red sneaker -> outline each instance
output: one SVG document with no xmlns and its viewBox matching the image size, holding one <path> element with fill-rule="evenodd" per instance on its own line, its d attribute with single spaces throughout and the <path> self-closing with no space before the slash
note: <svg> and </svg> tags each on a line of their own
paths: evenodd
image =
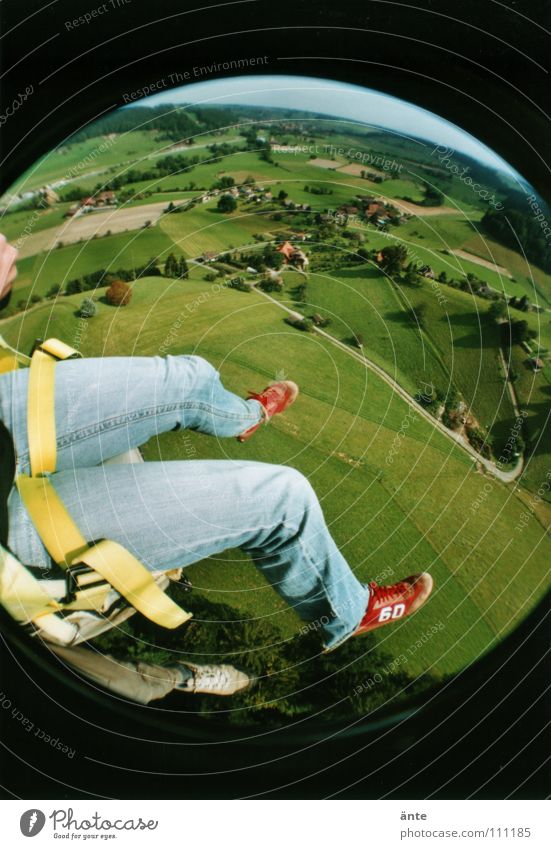
<svg viewBox="0 0 551 849">
<path fill-rule="evenodd" d="M 429 573 L 421 573 L 406 578 L 392 586 L 380 586 L 375 582 L 370 582 L 371 595 L 365 615 L 353 636 L 362 634 L 398 620 L 414 613 L 426 602 L 433 588 L 433 580 Z"/>
<path fill-rule="evenodd" d="M 248 398 L 259 401 L 263 408 L 264 412 L 264 420 L 252 426 L 237 437 L 238 441 L 243 442 L 249 438 L 259 428 L 262 423 L 267 423 L 273 415 L 281 413 L 295 401 L 298 395 L 299 391 L 297 384 L 291 381 L 281 381 L 269 385 L 261 394 L 250 393 Z"/>
</svg>

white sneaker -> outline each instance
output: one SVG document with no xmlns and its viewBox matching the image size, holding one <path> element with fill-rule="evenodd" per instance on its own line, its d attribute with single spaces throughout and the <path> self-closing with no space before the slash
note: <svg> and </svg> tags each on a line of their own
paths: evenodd
<svg viewBox="0 0 551 849">
<path fill-rule="evenodd" d="M 228 664 L 212 665 L 197 665 L 185 662 L 175 666 L 182 673 L 184 669 L 193 673 L 191 677 L 176 685 L 175 689 L 184 692 L 229 696 L 250 686 L 251 680 L 247 674 Z"/>
</svg>

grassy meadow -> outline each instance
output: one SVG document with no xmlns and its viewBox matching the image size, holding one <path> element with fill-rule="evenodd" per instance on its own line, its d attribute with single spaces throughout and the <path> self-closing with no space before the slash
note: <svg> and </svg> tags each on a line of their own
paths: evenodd
<svg viewBox="0 0 551 849">
<path fill-rule="evenodd" d="M 282 321 L 282 311 L 258 294 L 223 290 L 214 294 L 203 269 L 194 269 L 187 282 L 148 277 L 135 283 L 132 305 L 117 309 L 98 301 L 99 313 L 80 330 L 76 311 L 82 296 L 65 297 L 2 323 L 1 332 L 8 341 L 25 349 L 35 336 L 59 335 L 71 345 L 77 338 L 84 356 L 109 356 L 128 351 L 155 356 L 174 323 L 174 317 L 193 303 L 194 314 L 183 322 L 171 353 L 198 353 L 218 367 L 226 386 L 241 394 L 284 373 L 299 382 L 302 393 L 294 408 L 242 446 L 234 440 L 220 441 L 195 433 L 166 434 L 144 448 L 147 460 L 183 458 L 192 450 L 194 458 L 240 458 L 289 464 L 307 475 L 318 494 L 333 535 L 359 577 L 365 581 L 382 573 L 393 579 L 423 568 L 432 571 L 437 588 L 429 604 L 413 619 L 377 634 L 377 644 L 394 655 L 407 651 L 421 633 L 442 621 L 443 631 L 410 659 L 409 671 L 415 674 L 428 670 L 438 676 L 453 672 L 486 651 L 541 597 L 550 544 L 535 516 L 520 533 L 514 530 L 524 506 L 512 490 L 476 472 L 472 460 L 421 417 L 408 415 L 409 408 L 382 380 L 326 340 L 291 329 Z M 221 557 L 196 564 L 188 569 L 197 593 L 214 602 L 228 604 L 244 617 L 267 617 L 285 640 L 301 628 L 298 620 L 240 552 L 227 552 Z M 388 464 L 389 448 L 398 435 L 398 449 Z"/>
<path fill-rule="evenodd" d="M 353 356 L 352 337 L 361 333 L 364 353 L 413 395 L 429 383 L 444 391 L 454 385 L 482 426 L 492 433 L 497 457 L 516 419 L 499 359 L 500 329 L 485 316 L 491 301 L 423 278 L 418 285 L 394 284 L 372 261 L 350 262 L 341 229 L 330 252 L 331 271 L 311 270 L 306 277 L 288 268 L 282 274 L 285 288 L 268 299 L 258 291 L 242 292 L 212 284 L 213 266 L 190 263 L 189 279 L 147 277 L 132 283 L 132 304 L 121 309 L 107 305 L 104 289 L 46 299 L 8 318 L 0 318 L 0 335 L 25 352 L 37 337 L 57 336 L 87 356 L 158 355 L 170 338 L 170 354 L 199 354 L 216 365 L 226 386 L 241 395 L 284 376 L 296 381 L 302 390 L 294 407 L 244 444 L 187 431 L 165 434 L 142 448 L 147 461 L 182 459 L 246 459 L 292 465 L 308 477 L 318 495 L 333 536 L 359 578 L 390 583 L 419 570 L 431 571 L 436 588 L 428 604 L 415 616 L 346 648 L 346 662 L 359 670 L 372 644 L 387 658 L 407 657 L 407 674 L 444 679 L 490 650 L 541 598 L 548 587 L 550 505 L 534 498 L 551 467 L 548 418 L 551 401 L 551 365 L 534 374 L 520 345 L 511 350 L 515 389 L 532 445 L 521 479 L 507 486 L 479 468 L 471 456 L 403 400 L 388 384 Z M 22 302 L 95 271 L 136 268 L 157 257 L 161 266 L 170 252 L 193 259 L 208 251 L 219 253 L 277 242 L 291 229 L 310 229 L 311 240 L 301 245 L 313 260 L 319 232 L 297 211 L 288 211 L 275 200 L 282 189 L 295 204 L 309 204 L 314 212 L 330 213 L 364 195 L 423 201 L 426 174 L 442 175 L 425 143 L 396 137 L 389 141 L 378 130 L 348 135 L 344 124 L 331 135 L 331 143 L 395 156 L 405 166 L 377 185 L 353 173 L 343 155 L 324 168 L 305 153 L 272 152 L 270 161 L 245 146 L 236 128 L 197 136 L 189 154 L 200 153 L 204 160 L 192 169 L 123 186 L 134 194 L 128 205 L 187 200 L 227 175 L 240 185 L 249 177 L 274 194 L 272 203 L 240 201 L 232 214 L 218 212 L 215 199 L 163 217 L 152 226 L 64 246 L 19 260 L 13 302 Z M 528 321 L 544 348 L 551 348 L 551 277 L 484 235 L 481 223 L 485 208 L 470 188 L 449 182 L 444 204 L 456 213 L 423 215 L 423 209 L 388 232 L 355 219 L 346 225 L 368 251 L 404 243 L 410 260 L 459 280 L 469 273 L 506 295 L 526 295 L 544 310 L 510 314 Z M 188 568 L 195 591 L 182 602 L 200 611 L 192 627 L 215 623 L 230 636 L 248 623 L 267 622 L 274 645 L 287 646 L 303 625 L 240 551 L 229 551 Z M 33 190 L 77 172 L 67 191 L 77 185 L 86 191 L 131 167 L 150 171 L 157 157 L 172 152 L 157 132 L 141 129 L 62 146 L 44 157 L 18 181 L 13 191 Z M 67 202 L 49 209 L 3 212 L 0 229 L 13 242 L 26 232 L 61 228 Z M 347 352 L 319 334 L 302 332 L 286 324 L 281 305 L 308 315 L 318 312 L 332 319 L 327 333 L 350 348 Z M 310 137 L 271 127 L 279 143 L 325 144 L 318 122 Z M 263 650 L 261 629 L 241 649 L 242 663 L 252 666 Z M 154 628 L 149 635 L 159 650 L 173 651 L 176 637 Z M 211 162 L 208 143 L 235 142 L 235 152 Z M 93 296 L 98 314 L 86 321 L 78 316 L 83 298 Z M 132 628 L 134 655 L 147 658 L 148 641 Z M 287 680 L 288 672 L 277 659 L 269 674 Z M 414 650 L 417 641 L 436 625 L 439 631 Z M 227 265 L 226 276 L 254 276 Z M 453 250 L 466 250 L 473 259 L 455 257 Z M 307 294 L 302 301 L 298 289 L 307 279 Z M 413 312 L 421 308 L 425 319 L 417 323 Z M 477 263 L 476 257 L 494 263 L 491 269 Z M 225 621 L 224 609 L 239 621 Z"/>
</svg>

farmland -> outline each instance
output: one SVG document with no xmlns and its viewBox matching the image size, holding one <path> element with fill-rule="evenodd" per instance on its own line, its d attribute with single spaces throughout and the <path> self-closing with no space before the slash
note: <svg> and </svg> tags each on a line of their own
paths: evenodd
<svg viewBox="0 0 551 849">
<path fill-rule="evenodd" d="M 127 311 L 102 305 L 82 335 L 81 350 L 86 356 L 119 354 L 128 350 L 154 356 L 169 331 L 175 316 L 205 293 L 209 295 L 183 326 L 170 353 L 197 353 L 209 359 L 221 372 L 225 385 L 241 394 L 250 386 L 262 386 L 281 370 L 299 382 L 302 394 L 294 409 L 243 446 L 230 439 L 223 443 L 199 434 L 168 434 L 146 446 L 145 458 L 169 460 L 193 454 L 194 458 L 239 458 L 291 464 L 308 476 L 320 499 L 333 535 L 362 580 L 389 568 L 395 578 L 426 567 L 434 574 L 438 589 L 426 611 L 377 637 L 386 652 L 401 653 L 433 622 L 444 622 L 446 639 L 435 640 L 411 660 L 410 670 L 416 674 L 428 668 L 439 675 L 455 671 L 492 646 L 541 595 L 548 547 L 541 524 L 533 517 L 520 535 L 514 529 L 524 508 L 522 502 L 505 486 L 495 482 L 480 507 L 471 511 L 486 483 L 467 456 L 418 416 L 408 420 L 408 408 L 382 381 L 323 340 L 288 329 L 278 310 L 258 295 L 219 290 L 215 295 L 198 268 L 187 282 L 146 278 L 134 284 L 134 299 Z M 212 601 L 229 604 L 245 616 L 266 617 L 288 639 L 301 625 L 241 554 L 229 552 L 225 556 L 193 565 L 188 571 L 196 588 Z M 1 326 L 6 339 L 25 348 L 35 336 L 61 335 L 71 344 L 76 339 L 78 296 L 71 296 L 52 306 L 42 306 Z M 386 461 L 391 443 L 401 431 L 400 448 L 389 465 Z M 403 433 L 404 419 L 410 423 Z"/>
<path fill-rule="evenodd" d="M 36 337 L 57 336 L 89 356 L 158 355 L 169 339 L 168 354 L 197 353 L 216 365 L 226 386 L 241 395 L 284 376 L 296 380 L 302 391 L 294 407 L 244 444 L 189 432 L 167 433 L 143 447 L 145 459 L 248 459 L 292 465 L 308 477 L 319 497 L 333 536 L 361 581 L 385 575 L 385 583 L 426 568 L 437 585 L 429 604 L 412 619 L 376 633 L 373 642 L 387 657 L 407 656 L 407 674 L 446 678 L 492 648 L 536 604 L 548 587 L 550 492 L 541 488 L 551 467 L 551 445 L 548 422 L 551 396 L 551 276 L 483 233 L 484 204 L 464 185 L 457 187 L 434 164 L 423 144 L 373 131 L 326 126 L 332 145 L 354 146 L 399 159 L 404 167 L 367 178 L 349 157 L 324 153 L 323 121 L 279 125 L 274 118 L 259 141 L 236 127 L 197 135 L 189 152 L 201 151 L 201 161 L 190 168 L 181 163 L 170 174 L 123 184 L 124 198 L 115 213 L 98 210 L 67 221 L 68 201 L 52 202 L 48 208 L 5 207 L 0 230 L 23 247 L 10 315 L 0 318 L 0 335 L 25 351 Z M 144 173 L 169 147 L 181 154 L 184 143 L 144 129 L 87 138 L 44 157 L 11 191 L 35 191 L 59 180 L 85 160 L 74 184 L 91 193 L 131 167 Z M 241 552 L 232 551 L 188 567 L 196 599 L 230 607 L 241 622 L 269 622 L 273 641 L 290 641 L 302 625 Z M 496 460 L 506 445 L 516 420 L 512 397 L 526 414 L 524 469 L 513 483 L 503 484 L 450 437 L 441 418 L 452 395 L 459 410 L 483 432 Z M 121 309 L 108 305 L 102 280 L 87 284 L 85 277 L 102 271 L 132 281 L 132 303 Z M 275 249 L 285 243 L 304 252 L 310 264 L 271 266 Z M 504 343 L 503 323 L 525 320 L 528 343 Z M 171 254 L 188 260 L 188 278 L 170 277 L 166 263 Z M 414 399 L 428 385 L 436 390 L 435 404 L 422 416 Z M 399 245 L 405 252 L 393 271 L 384 269 L 384 252 Z M 424 176 L 431 171 L 443 197 L 431 207 Z M 418 652 L 410 647 L 437 622 L 441 631 Z M 78 313 L 84 296 L 94 299 L 97 313 L 85 320 Z M 280 150 L 295 143 L 318 146 L 318 155 Z M 154 631 L 155 646 L 168 652 L 173 644 L 162 632 Z M 508 315 L 491 320 L 488 310 L 500 298 Z M 134 276 L 132 272 L 153 262 L 157 276 Z M 399 384 L 401 395 L 373 369 L 376 365 Z M 292 326 L 282 306 L 297 313 L 305 323 Z M 233 145 L 221 155 L 206 148 L 212 143 Z M 226 194 L 232 198 L 226 211 L 218 205 Z M 543 360 L 536 372 L 531 362 L 537 353 Z M 524 312 L 510 298 L 528 300 Z M 362 643 L 358 640 L 357 663 L 363 662 Z M 510 363 L 504 374 L 500 351 Z M 108 227 L 109 215 L 121 225 Z"/>
</svg>

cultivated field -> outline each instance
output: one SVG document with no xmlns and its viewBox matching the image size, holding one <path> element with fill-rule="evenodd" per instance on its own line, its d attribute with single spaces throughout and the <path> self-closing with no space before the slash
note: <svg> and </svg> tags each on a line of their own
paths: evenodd
<svg viewBox="0 0 551 849">
<path fill-rule="evenodd" d="M 118 355 L 127 351 L 154 356 L 173 325 L 174 317 L 204 294 L 204 301 L 183 324 L 170 353 L 199 353 L 218 367 L 227 386 L 242 395 L 250 387 L 260 387 L 283 371 L 301 384 L 301 396 L 295 407 L 243 446 L 230 439 L 222 443 L 199 434 L 169 434 L 145 448 L 146 459 L 180 459 L 184 456 L 254 459 L 293 465 L 308 476 L 319 496 L 333 534 L 361 579 L 368 579 L 382 573 L 396 578 L 425 567 L 434 574 L 437 589 L 429 605 L 413 619 L 378 634 L 379 645 L 396 656 L 436 622 L 442 622 L 444 630 L 409 660 L 408 671 L 416 673 L 429 669 L 438 675 L 455 671 L 491 648 L 540 597 L 545 588 L 545 566 L 551 549 L 540 524 L 533 517 L 520 534 L 513 529 L 525 507 L 512 490 L 494 481 L 486 494 L 488 478 L 476 473 L 469 457 L 421 418 L 408 415 L 408 408 L 382 381 L 323 340 L 290 329 L 282 321 L 280 310 L 257 294 L 217 291 L 201 279 L 206 272 L 196 269 L 188 282 L 147 278 L 135 284 L 133 305 L 121 311 L 99 303 L 99 312 L 79 338 L 84 355 Z M 229 604 L 246 617 L 267 617 L 285 639 L 294 634 L 301 624 L 261 578 L 245 556 L 234 551 L 189 568 L 195 591 L 211 600 Z M 39 307 L 24 318 L 15 318 L 1 327 L 5 338 L 25 348 L 35 336 L 61 335 L 71 345 L 78 331 L 74 312 L 80 296 L 71 296 L 53 307 Z M 397 434 L 399 446 L 390 465 L 386 460 Z M 470 510 L 483 492 L 485 496 L 476 510 Z"/>
<path fill-rule="evenodd" d="M 53 232 L 45 229 L 35 234 L 31 234 L 23 243 L 18 254 L 23 258 L 54 249 L 60 241 L 64 244 L 71 244 L 107 235 L 120 233 L 130 230 L 138 230 L 142 228 L 148 223 L 156 223 L 167 206 L 165 201 L 117 209 L 115 208 L 99 212 L 88 213 L 74 218 L 69 218 Z"/>
<path fill-rule="evenodd" d="M 266 149 L 254 136 L 198 134 L 194 148 L 227 141 L 234 146 L 219 156 L 203 149 L 204 160 L 188 169 L 180 163 L 173 173 L 121 185 L 126 198 L 119 209 L 64 220 L 65 200 L 47 209 L 22 209 L 4 214 L 0 228 L 13 241 L 20 240 L 19 274 L 13 292 L 19 313 L 0 320 L 0 334 L 25 351 L 36 337 L 56 336 L 78 346 L 85 356 L 157 355 L 169 339 L 169 354 L 200 353 L 220 370 L 225 385 L 242 395 L 284 375 L 298 382 L 302 391 L 295 406 L 243 445 L 182 431 L 165 435 L 144 447 L 145 459 L 238 458 L 289 464 L 307 475 L 318 494 L 333 535 L 360 579 L 392 581 L 425 568 L 433 574 L 437 588 L 427 607 L 412 619 L 376 633 L 377 646 L 391 657 L 407 656 L 407 673 L 446 677 L 487 652 L 538 602 L 548 587 L 550 506 L 536 502 L 536 495 L 551 467 L 550 429 L 551 373 L 546 350 L 551 347 L 551 276 L 485 236 L 481 222 L 486 206 L 466 187 L 443 181 L 444 205 L 425 206 L 424 168 L 439 177 L 424 143 L 367 130 L 361 139 L 341 126 L 324 139 L 318 123 L 296 131 L 270 122 L 267 132 L 285 147 L 328 142 L 403 160 L 404 168 L 379 185 L 361 177 L 361 170 L 377 170 L 348 160 L 310 159 L 306 153 Z M 470 414 L 493 437 L 495 457 L 506 443 L 515 422 L 511 385 L 526 413 L 527 450 L 523 475 L 513 484 L 502 484 L 358 358 L 358 334 L 364 355 L 413 396 L 430 383 L 445 397 L 452 388 L 461 395 Z M 169 143 L 156 132 L 139 130 L 70 144 L 44 158 L 25 177 L 25 187 L 35 189 L 79 171 L 60 191 L 62 198 L 78 183 L 84 193 L 133 168 L 141 176 L 162 154 L 187 152 L 182 140 Z M 195 598 L 230 606 L 243 623 L 263 620 L 275 629 L 275 645 L 289 640 L 302 625 L 242 554 L 234 550 L 189 567 Z M 501 326 L 487 317 L 492 298 L 447 285 L 450 280 L 465 281 L 468 275 L 506 297 L 525 295 L 543 311 L 508 311 L 534 331 L 545 366 L 535 374 L 526 349 L 514 344 L 511 350 L 511 384 L 506 383 L 500 356 Z M 146 276 L 133 282 L 132 304 L 119 310 L 106 304 L 104 287 L 67 296 L 65 286 L 96 271 L 129 271 L 155 260 L 161 272 L 170 253 L 188 258 L 190 279 Z M 234 278 L 257 286 L 263 278 L 246 268 L 262 266 L 262 253 L 294 237 L 311 260 L 306 273 L 283 267 L 281 292 L 243 292 L 220 285 Z M 381 272 L 379 252 L 397 244 L 407 249 L 403 268 L 429 266 L 433 276 L 408 283 Z M 380 225 L 359 214 L 346 219 L 346 206 L 361 209 L 362 195 L 380 197 L 407 214 L 399 223 Z M 329 318 L 328 338 L 288 326 L 281 305 L 305 315 Z M 219 194 L 202 203 L 203 194 L 248 185 L 253 198 L 238 193 L 234 211 L 217 209 Z M 98 314 L 84 322 L 78 315 L 83 297 L 94 298 Z M 163 215 L 169 201 L 197 200 L 189 209 Z M 417 652 L 410 647 L 436 623 L 440 631 Z M 162 647 L 169 638 L 155 630 L 152 639 Z M 361 640 L 354 661 L 365 661 Z M 260 645 L 248 645 L 251 664 Z M 275 662 L 272 676 L 283 672 Z"/>
</svg>

